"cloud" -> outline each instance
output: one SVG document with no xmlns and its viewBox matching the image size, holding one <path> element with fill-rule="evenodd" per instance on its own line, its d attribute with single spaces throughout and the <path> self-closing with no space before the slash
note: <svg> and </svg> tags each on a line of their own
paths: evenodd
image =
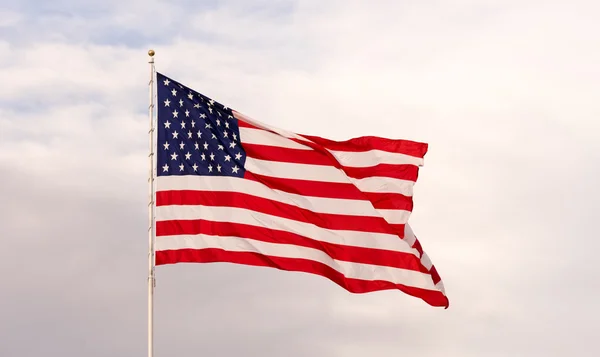
<svg viewBox="0 0 600 357">
<path fill-rule="evenodd" d="M 0 198 L 0 231 L 4 244 L 0 252 L 0 313 L 1 355 L 126 356 L 144 353 L 146 304 L 147 48 L 156 48 L 158 70 L 254 118 L 290 130 L 339 139 L 368 134 L 426 141 L 431 145 L 417 184 L 412 225 L 442 276 L 452 304 L 449 310 L 439 310 L 394 291 L 352 296 L 321 277 L 224 264 L 181 265 L 158 268 L 156 355 L 230 355 L 351 356 L 402 353 L 438 356 L 526 355 L 559 356 L 586 348 L 600 311 L 593 305 L 600 292 L 593 255 L 596 249 L 594 209 L 600 199 L 596 178 L 600 172 L 598 82 L 598 25 L 593 15 L 599 6 L 585 1 L 558 3 L 457 0 L 447 4 L 433 1 L 416 3 L 340 1 L 178 2 L 143 1 L 113 2 L 21 2 L 0 13 L 0 79 Z"/>
</svg>

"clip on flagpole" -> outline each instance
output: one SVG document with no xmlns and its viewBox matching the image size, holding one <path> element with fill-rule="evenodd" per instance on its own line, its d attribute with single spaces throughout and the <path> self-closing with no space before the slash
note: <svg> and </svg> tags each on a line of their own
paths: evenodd
<svg viewBox="0 0 600 357">
<path fill-rule="evenodd" d="M 153 357 L 154 348 L 153 343 L 153 339 L 154 335 L 153 330 L 154 325 L 153 316 L 154 304 L 153 299 L 155 283 L 155 258 L 154 235 L 154 157 L 154 83 L 155 69 L 154 60 L 155 50 L 148 50 L 150 69 L 149 94 L 149 106 L 148 110 L 149 116 L 149 176 L 148 181 L 149 193 L 148 214 L 149 218 L 148 237 L 148 244 L 149 248 L 148 257 L 148 357 Z"/>
</svg>

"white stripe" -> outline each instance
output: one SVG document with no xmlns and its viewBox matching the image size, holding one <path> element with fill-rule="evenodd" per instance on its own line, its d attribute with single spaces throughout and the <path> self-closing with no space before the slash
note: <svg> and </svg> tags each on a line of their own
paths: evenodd
<svg viewBox="0 0 600 357">
<path fill-rule="evenodd" d="M 414 183 L 413 181 L 386 177 L 369 177 L 361 179 L 356 179 L 348 177 L 343 171 L 332 166 L 314 165 L 262 160 L 249 157 L 247 157 L 245 166 L 247 170 L 253 173 L 261 175 L 279 178 L 325 182 L 338 183 L 353 183 L 361 192 L 392 193 L 398 193 L 408 196 L 412 196 Z"/>
<path fill-rule="evenodd" d="M 391 224 L 405 224 L 407 223 L 411 213 L 410 211 L 403 210 L 381 209 L 376 209 L 386 221 Z"/>
<path fill-rule="evenodd" d="M 391 234 L 364 232 L 345 230 L 336 230 L 323 228 L 307 223 L 254 211 L 249 209 L 230 207 L 204 206 L 200 205 L 188 206 L 174 205 L 170 206 L 156 206 L 156 221 L 177 220 L 197 220 L 201 219 L 209 221 L 243 224 L 290 232 L 312 239 L 330 243 L 376 249 L 383 249 L 408 253 L 420 257 L 418 251 L 412 248 L 402 239 L 395 235 Z"/>
<path fill-rule="evenodd" d="M 445 296 L 445 288 L 443 283 L 444 282 L 440 280 L 435 286 L 437 288 L 435 289 L 441 291 Z"/>
<path fill-rule="evenodd" d="M 400 223 L 410 215 L 410 211 L 396 210 L 374 209 L 372 204 L 366 200 L 359 200 L 305 196 L 272 189 L 259 182 L 236 177 L 196 176 L 160 176 L 155 179 L 157 183 L 157 191 L 180 190 L 213 191 L 238 192 L 292 205 L 319 213 L 325 213 L 356 216 L 383 217 L 391 224 Z"/>
<path fill-rule="evenodd" d="M 369 167 L 381 164 L 409 164 L 423 167 L 424 159 L 404 154 L 387 152 L 379 150 L 373 150 L 361 152 L 357 152 L 337 151 L 329 150 L 336 158 L 341 165 L 348 167 Z"/>
<path fill-rule="evenodd" d="M 409 224 L 406 224 L 404 228 L 405 228 L 404 236 L 404 240 L 406 241 L 408 245 L 412 247 L 416 240 L 416 237 L 412 229 Z"/>
<path fill-rule="evenodd" d="M 413 192 L 414 182 L 412 181 L 393 178 L 385 177 L 369 177 L 361 179 L 357 179 L 349 178 L 362 192 L 391 193 L 399 193 L 406 196 L 413 196 Z"/>
<path fill-rule="evenodd" d="M 372 281 L 379 280 L 430 290 L 437 290 L 433 283 L 430 275 L 416 271 L 391 267 L 342 261 L 333 259 L 322 251 L 313 248 L 284 244 L 278 244 L 234 237 L 230 237 L 203 235 L 181 236 L 158 237 L 156 241 L 156 251 L 186 249 L 221 249 L 233 252 L 252 252 L 268 256 L 301 259 L 306 259 L 322 263 L 334 269 L 349 278 Z"/>
<path fill-rule="evenodd" d="M 405 225 L 404 239 L 407 243 L 408 245 L 412 247 L 414 243 L 415 243 L 417 239 L 412 229 L 409 224 Z M 422 264 L 427 270 L 431 270 L 432 266 L 433 268 L 433 263 L 425 252 L 423 252 L 423 253 L 420 260 Z M 443 285 L 442 288 L 443 290 Z"/>
<path fill-rule="evenodd" d="M 289 138 L 293 138 L 302 140 L 307 141 L 306 139 L 297 134 L 280 128 L 274 127 L 264 123 L 255 120 L 239 112 L 233 111 L 233 114 L 236 119 L 241 120 L 252 125 L 278 134 L 283 137 Z"/>
<path fill-rule="evenodd" d="M 424 251 L 423 254 L 420 260 L 424 267 L 429 271 L 430 271 L 433 266 L 432 262 L 431 261 L 427 254 Z"/>
<path fill-rule="evenodd" d="M 314 150 L 307 146 L 300 144 L 285 137 L 264 130 L 244 127 L 240 127 L 240 141 L 244 144 L 254 144 L 271 146 L 285 148 L 308 150 Z"/>
<path fill-rule="evenodd" d="M 246 170 L 256 174 L 274 177 L 292 179 L 339 183 L 350 183 L 349 179 L 344 172 L 332 166 L 316 165 L 271 161 L 263 160 L 247 157 L 245 165 Z"/>
</svg>

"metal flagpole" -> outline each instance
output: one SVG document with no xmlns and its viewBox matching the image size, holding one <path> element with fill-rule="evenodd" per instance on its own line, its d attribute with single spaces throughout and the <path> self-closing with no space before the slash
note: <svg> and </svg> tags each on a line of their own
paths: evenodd
<svg viewBox="0 0 600 357">
<path fill-rule="evenodd" d="M 149 95 L 149 150 L 149 176 L 148 180 L 149 192 L 148 215 L 149 219 L 148 238 L 149 242 L 148 263 L 148 357 L 153 357 L 153 326 L 153 312 L 154 308 L 153 299 L 155 283 L 155 258 L 154 235 L 154 145 L 154 76 L 155 72 L 154 57 L 155 53 L 153 49 L 148 51 L 150 68 Z"/>
</svg>

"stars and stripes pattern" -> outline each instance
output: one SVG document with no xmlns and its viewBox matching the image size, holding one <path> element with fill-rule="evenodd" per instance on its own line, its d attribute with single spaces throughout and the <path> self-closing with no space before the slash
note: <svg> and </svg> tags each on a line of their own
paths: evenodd
<svg viewBox="0 0 600 357">
<path fill-rule="evenodd" d="M 413 189 L 428 146 L 424 143 L 367 136 L 344 141 L 335 141 L 315 136 L 297 134 L 258 122 L 207 97 L 157 72 L 158 121 L 157 125 L 156 230 L 156 264 L 225 262 L 277 268 L 281 270 L 305 272 L 324 276 L 354 294 L 387 289 L 397 289 L 424 300 L 430 305 L 448 307 L 448 302 L 440 277 L 408 225 L 408 220 L 413 207 Z"/>
</svg>

